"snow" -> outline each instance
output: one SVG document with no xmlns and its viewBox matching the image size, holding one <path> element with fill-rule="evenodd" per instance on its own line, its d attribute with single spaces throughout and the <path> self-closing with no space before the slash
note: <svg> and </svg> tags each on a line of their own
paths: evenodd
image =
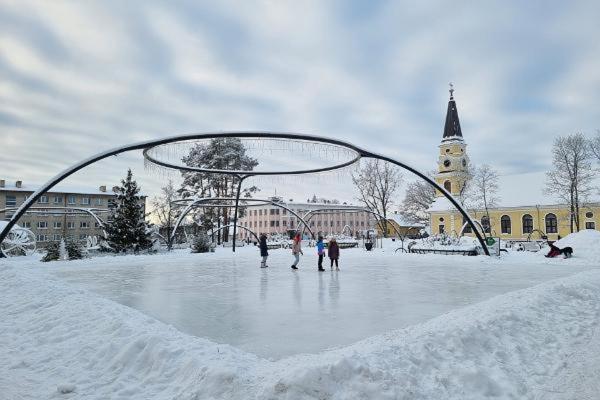
<svg viewBox="0 0 600 400">
<path fill-rule="evenodd" d="M 250 246 L 234 256 L 223 249 L 205 256 L 178 252 L 170 255 L 105 257 L 83 261 L 40 263 L 32 258 L 0 260 L 0 395 L 10 399 L 70 398 L 85 399 L 123 398 L 132 399 L 368 399 L 423 398 L 427 399 L 540 398 L 548 399 L 593 398 L 599 392 L 600 357 L 600 280 L 599 259 L 584 257 L 561 260 L 539 258 L 532 254 L 512 253 L 503 258 L 423 256 L 393 253 L 391 243 L 384 248 L 370 254 L 357 248 L 342 252 L 338 304 L 346 307 L 354 319 L 352 329 L 340 325 L 334 333 L 315 321 L 296 319 L 297 329 L 306 322 L 310 329 L 322 335 L 340 335 L 398 314 L 419 314 L 424 311 L 410 306 L 427 300 L 450 304 L 436 310 L 436 314 L 394 329 L 381 325 L 385 332 L 330 350 L 294 355 L 273 361 L 232 346 L 183 332 L 145 313 L 111 300 L 89 280 L 98 279 L 112 282 L 113 288 L 148 302 L 182 304 L 193 299 L 192 292 L 207 292 L 215 308 L 233 292 L 239 297 L 239 306 L 252 298 L 243 293 L 254 291 L 255 304 L 260 304 L 264 277 Z M 278 288 L 287 278 L 293 282 L 297 275 L 303 284 L 302 307 L 310 309 L 311 301 L 319 308 L 319 275 L 325 283 L 327 300 L 332 273 L 318 274 L 304 257 L 296 274 L 281 263 L 292 257 L 283 250 L 271 252 L 264 303 L 299 317 L 282 295 L 290 287 Z M 266 332 L 278 326 L 260 325 L 265 322 L 247 309 L 229 308 L 240 324 L 250 318 Z M 381 309 L 387 303 L 388 315 L 373 309 L 371 317 L 353 307 L 378 295 Z M 196 317 L 190 310 L 171 308 L 191 320 Z M 198 272 L 196 281 L 178 270 Z M 163 285 L 169 288 L 167 297 L 155 289 Z M 86 266 L 91 273 L 80 281 L 73 277 L 85 273 Z M 412 295 L 427 292 L 411 304 Z M 139 280 L 137 275 L 149 275 L 151 279 Z M 213 322 L 223 315 L 212 314 Z M 196 310 L 199 315 L 210 308 Z M 332 319 L 342 312 L 329 314 Z"/>
<path fill-rule="evenodd" d="M 573 257 L 577 258 L 599 260 L 600 263 L 600 232 L 595 230 L 582 230 L 582 231 L 570 234 L 554 243 L 558 248 L 573 247 Z M 547 251 L 541 253 L 547 254 Z"/>
</svg>

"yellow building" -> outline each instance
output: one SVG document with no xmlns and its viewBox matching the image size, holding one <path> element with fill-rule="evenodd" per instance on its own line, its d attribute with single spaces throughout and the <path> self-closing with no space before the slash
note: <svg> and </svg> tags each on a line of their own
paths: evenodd
<svg viewBox="0 0 600 400">
<path fill-rule="evenodd" d="M 499 206 L 489 209 L 489 221 L 484 209 L 468 209 L 470 216 L 481 224 L 484 230 L 493 236 L 504 239 L 519 240 L 538 239 L 545 236 L 550 240 L 556 240 L 571 233 L 570 213 L 568 205 L 560 203 L 547 196 L 541 196 L 540 176 L 521 183 L 520 188 L 527 187 L 528 190 L 518 190 L 518 197 L 502 201 L 504 194 L 510 192 L 510 186 L 514 179 L 501 179 L 499 184 L 501 201 Z M 443 136 L 439 149 L 438 172 L 435 178 L 436 182 L 454 196 L 460 197 L 467 175 L 467 170 L 469 163 L 466 146 L 461 129 L 456 105 L 451 88 Z M 438 190 L 435 201 L 429 209 L 431 234 L 443 233 L 460 235 L 464 222 L 462 216 Z M 597 229 L 600 225 L 600 203 L 591 203 L 583 205 L 580 212 L 581 229 Z M 473 234 L 467 226 L 464 231 L 468 236 Z M 528 196 L 528 194 L 534 194 L 540 197 Z"/>
</svg>

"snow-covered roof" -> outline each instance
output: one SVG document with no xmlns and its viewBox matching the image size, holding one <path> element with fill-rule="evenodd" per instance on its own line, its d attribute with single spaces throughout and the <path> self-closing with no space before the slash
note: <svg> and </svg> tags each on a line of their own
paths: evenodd
<svg viewBox="0 0 600 400">
<path fill-rule="evenodd" d="M 565 204 L 557 196 L 544 193 L 546 180 L 546 176 L 544 172 L 532 172 L 532 173 L 505 175 L 499 176 L 498 185 L 499 189 L 498 192 L 499 200 L 496 205 L 497 208 L 513 208 L 533 206 L 547 206 L 561 204 Z M 428 210 L 429 212 L 444 211 L 455 208 L 446 197 L 437 197 Z M 594 202 L 598 199 L 592 199 Z"/>
<path fill-rule="evenodd" d="M 111 196 L 115 194 L 112 191 L 112 187 L 107 187 L 105 192 L 101 191 L 99 187 L 94 188 L 90 187 L 59 185 L 54 187 L 50 191 L 46 192 L 50 194 L 56 193 L 79 194 L 100 195 Z M 13 182 L 10 186 L 8 181 L 5 187 L 0 187 L 0 191 L 9 192 L 18 192 L 33 193 L 42 185 L 36 184 L 31 184 L 22 183 L 21 187 L 16 187 Z"/>
<path fill-rule="evenodd" d="M 390 219 L 394 221 L 401 227 L 416 227 L 421 228 L 425 226 L 422 224 L 410 222 L 403 218 L 401 214 L 397 213 L 391 213 L 393 214 L 388 214 L 388 219 Z"/>
</svg>

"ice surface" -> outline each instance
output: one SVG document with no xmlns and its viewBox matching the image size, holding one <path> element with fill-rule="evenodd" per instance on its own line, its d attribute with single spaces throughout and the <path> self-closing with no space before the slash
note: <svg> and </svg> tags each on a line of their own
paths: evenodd
<svg viewBox="0 0 600 400">
<path fill-rule="evenodd" d="M 390 242 L 386 248 L 368 252 L 361 249 L 342 250 L 340 271 L 317 272 L 315 250 L 306 248 L 298 272 L 291 272 L 292 257 L 288 250 L 272 250 L 268 261 L 269 269 L 259 269 L 258 248 L 242 247 L 234 256 L 229 248 L 210 254 L 191 254 L 187 251 L 178 251 L 168 255 L 116 257 L 107 257 L 64 263 L 54 263 L 50 266 L 56 275 L 70 282 L 148 314 L 189 334 L 232 345 L 261 356 L 276 359 L 298 353 L 314 353 L 333 347 L 347 345 L 370 336 L 422 322 L 451 310 L 488 299 L 493 296 L 587 269 L 592 265 L 543 260 L 528 254 L 512 254 L 501 260 L 480 257 L 413 255 L 394 253 L 394 245 Z"/>
</svg>

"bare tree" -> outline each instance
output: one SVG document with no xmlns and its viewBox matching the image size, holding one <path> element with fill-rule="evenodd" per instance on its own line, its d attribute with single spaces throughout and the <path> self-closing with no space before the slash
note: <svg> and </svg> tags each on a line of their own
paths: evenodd
<svg viewBox="0 0 600 400">
<path fill-rule="evenodd" d="M 487 164 L 484 164 L 479 167 L 473 169 L 473 175 L 470 184 L 469 190 L 473 202 L 472 206 L 484 210 L 488 223 L 484 230 L 489 232 L 491 225 L 491 221 L 489 213 L 489 208 L 496 206 L 500 199 L 498 195 L 499 186 L 498 183 L 498 174 L 492 167 Z"/>
<path fill-rule="evenodd" d="M 403 180 L 403 175 L 396 167 L 386 162 L 379 160 L 367 160 L 357 173 L 352 176 L 353 182 L 359 192 L 359 196 L 358 200 L 364 204 L 367 208 L 383 216 L 383 221 L 379 221 L 378 223 L 383 232 L 385 237 L 387 237 L 387 213 L 393 202 L 394 196 Z"/>
<path fill-rule="evenodd" d="M 547 172 L 546 193 L 554 194 L 570 205 L 570 228 L 571 232 L 580 231 L 580 207 L 593 191 L 593 182 L 596 172 L 592 167 L 593 153 L 589 142 L 583 134 L 579 133 L 575 133 L 568 136 L 561 136 L 555 139 L 552 152 L 554 169 Z"/>
<path fill-rule="evenodd" d="M 156 217 L 159 227 L 163 229 L 165 233 L 165 239 L 167 243 L 167 247 L 170 251 L 174 242 L 171 238 L 174 226 L 179 215 L 177 211 L 173 206 L 172 202 L 178 198 L 177 191 L 173 185 L 172 180 L 169 180 L 165 186 L 161 188 L 161 195 L 153 198 L 152 203 L 153 213 Z"/>
<path fill-rule="evenodd" d="M 429 215 L 427 211 L 435 199 L 435 190 L 433 186 L 427 182 L 419 178 L 418 180 L 408 183 L 402 205 L 402 209 L 400 213 L 406 220 L 412 223 L 417 223 L 427 225 L 429 224 Z"/>
<path fill-rule="evenodd" d="M 593 137 L 590 141 L 590 149 L 593 156 L 596 160 L 596 161 L 600 163 L 600 130 L 597 130 L 596 133 L 595 137 Z"/>
</svg>

